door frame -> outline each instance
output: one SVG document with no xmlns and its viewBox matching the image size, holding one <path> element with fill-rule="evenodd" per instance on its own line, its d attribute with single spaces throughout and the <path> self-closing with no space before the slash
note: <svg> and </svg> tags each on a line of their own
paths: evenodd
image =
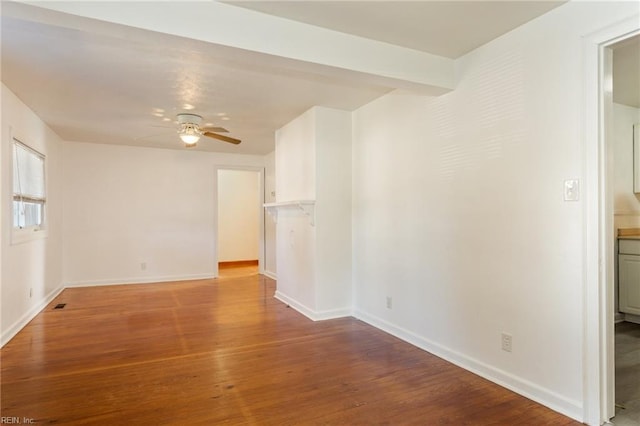
<svg viewBox="0 0 640 426">
<path fill-rule="evenodd" d="M 218 223 L 219 219 L 218 214 L 218 190 L 219 186 L 218 173 L 221 170 L 228 170 L 258 172 L 259 176 L 258 198 L 256 201 L 259 207 L 257 220 L 259 225 L 258 232 L 259 241 L 258 242 L 258 262 L 259 274 L 264 274 L 265 252 L 265 212 L 263 207 L 264 201 L 265 179 L 265 167 L 233 165 L 219 165 L 214 168 L 215 183 L 213 192 L 214 210 L 214 224 L 213 228 L 214 234 L 214 277 L 219 277 L 219 269 L 218 265 L 219 261 L 219 240 Z"/>
<path fill-rule="evenodd" d="M 584 237 L 585 244 L 583 249 L 585 271 L 583 346 L 583 420 L 590 425 L 601 425 L 615 415 L 614 302 L 613 297 L 615 259 L 614 258 L 613 197 L 610 189 L 612 168 L 608 164 L 609 135 L 612 104 L 612 54 L 610 45 L 640 33 L 640 15 L 636 15 L 602 29 L 583 38 L 584 77 L 583 128 L 585 170 Z"/>
</svg>

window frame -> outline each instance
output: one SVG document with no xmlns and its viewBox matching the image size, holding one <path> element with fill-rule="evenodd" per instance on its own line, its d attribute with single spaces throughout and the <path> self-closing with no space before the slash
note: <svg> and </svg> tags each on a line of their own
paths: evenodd
<svg viewBox="0 0 640 426">
<path fill-rule="evenodd" d="M 19 138 L 12 134 L 11 137 L 11 204 L 11 244 L 18 244 L 36 240 L 42 239 L 47 237 L 47 185 L 46 166 L 47 158 L 45 154 L 33 148 L 33 145 L 23 142 L 24 139 Z M 14 182 L 16 178 L 14 171 L 14 166 L 16 162 L 16 145 L 30 153 L 42 159 L 43 198 L 42 199 L 25 196 L 20 197 L 22 194 L 18 194 L 14 193 Z M 39 225 L 23 227 L 15 226 L 14 219 L 14 204 L 17 196 L 24 200 L 34 202 L 41 204 L 41 222 Z"/>
</svg>

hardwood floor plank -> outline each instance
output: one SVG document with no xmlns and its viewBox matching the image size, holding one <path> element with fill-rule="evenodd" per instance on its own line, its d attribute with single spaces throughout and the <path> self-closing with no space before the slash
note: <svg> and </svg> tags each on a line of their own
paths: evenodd
<svg viewBox="0 0 640 426">
<path fill-rule="evenodd" d="M 34 417 L 39 424 L 94 425 L 134 424 L 155 425 L 167 424 L 330 425 L 411 424 L 474 425 L 571 425 L 575 422 L 351 317 L 314 323 L 270 296 L 275 291 L 275 282 L 253 273 L 244 276 L 237 272 L 216 280 L 212 280 L 67 289 L 1 350 L 0 408 L 3 416 Z M 52 309 L 58 303 L 67 303 L 63 310 Z"/>
</svg>

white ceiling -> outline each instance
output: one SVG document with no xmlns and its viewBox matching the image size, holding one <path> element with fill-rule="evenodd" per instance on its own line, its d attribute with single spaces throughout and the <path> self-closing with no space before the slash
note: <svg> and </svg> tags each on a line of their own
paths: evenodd
<svg viewBox="0 0 640 426">
<path fill-rule="evenodd" d="M 273 1 L 226 1 L 226 3 L 305 23 L 451 58 L 456 58 L 558 6 L 566 1 L 528 1 L 524 0 L 508 1 L 464 1 L 460 0 L 436 1 L 305 1 L 298 0 Z"/>
<path fill-rule="evenodd" d="M 362 36 L 386 43 L 366 44 L 367 49 L 395 49 L 391 53 L 408 60 L 399 62 L 408 70 L 415 65 L 416 75 L 420 75 L 421 66 L 453 68 L 448 61 L 557 6 L 560 2 L 497 1 L 491 2 L 295 2 L 246 2 L 214 6 L 224 15 L 215 25 L 213 15 L 196 11 L 214 7 L 213 3 L 139 2 L 126 3 L 90 2 L 38 3 L 44 9 L 20 3 L 2 2 L 2 81 L 65 140 L 147 146 L 182 149 L 170 121 L 189 104 L 195 107 L 191 112 L 203 115 L 205 123 L 230 129 L 229 135 L 244 140 L 238 147 L 206 138 L 196 149 L 209 151 L 266 154 L 274 148 L 274 131 L 315 104 L 351 111 L 396 88 L 425 84 L 388 68 L 370 72 L 355 61 L 348 45 L 363 46 Z M 320 49 L 317 40 L 333 34 L 315 26 L 356 34 L 339 46 L 333 45 Z M 278 29 L 288 25 L 290 18 L 313 24 L 295 24 L 296 38 L 288 32 L 285 44 Z M 190 31 L 203 24 L 203 34 L 219 32 L 215 44 Z M 174 19 L 176 6 L 194 21 Z M 256 10 L 285 17 L 275 19 Z M 289 56 L 280 53 L 285 48 L 296 53 Z M 372 68 L 381 67 L 365 57 Z M 348 63 L 343 70 L 338 61 Z"/>
</svg>

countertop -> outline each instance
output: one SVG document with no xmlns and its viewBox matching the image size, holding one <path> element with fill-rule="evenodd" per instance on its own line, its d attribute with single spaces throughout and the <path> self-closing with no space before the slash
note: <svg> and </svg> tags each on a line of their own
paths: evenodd
<svg viewBox="0 0 640 426">
<path fill-rule="evenodd" d="M 618 239 L 640 240 L 640 228 L 620 228 L 622 229 L 618 229 Z"/>
</svg>

